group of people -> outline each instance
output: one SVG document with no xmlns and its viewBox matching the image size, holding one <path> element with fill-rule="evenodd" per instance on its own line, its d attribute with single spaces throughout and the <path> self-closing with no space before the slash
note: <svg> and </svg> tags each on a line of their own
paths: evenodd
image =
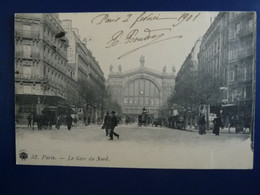
<svg viewBox="0 0 260 195">
<path fill-rule="evenodd" d="M 199 129 L 199 134 L 201 135 L 206 134 L 206 123 L 205 116 L 204 114 L 200 114 L 199 117 L 198 123 Z M 212 134 L 213 133 L 218 136 L 219 135 L 220 127 L 222 127 L 223 126 L 219 115 L 217 115 L 215 119 L 213 120 L 214 128 L 213 126 L 213 130 Z"/>
<path fill-rule="evenodd" d="M 38 130 L 47 129 L 51 129 L 52 125 L 55 124 L 55 120 L 51 114 L 45 113 L 40 114 L 42 115 L 36 115 L 34 112 L 33 114 L 29 113 L 27 117 L 27 126 L 32 128 L 34 131 L 34 126 L 36 123 Z"/>
<path fill-rule="evenodd" d="M 115 117 L 116 112 L 114 111 L 111 112 L 112 116 L 109 115 L 109 111 L 107 111 L 105 116 L 103 126 L 102 124 L 102 129 L 105 129 L 106 136 L 109 136 L 110 137 L 109 140 L 113 140 L 113 137 L 116 136 L 118 140 L 119 138 L 119 134 L 115 133 L 114 130 L 115 128 L 118 124 L 118 120 L 116 116 Z"/>
<path fill-rule="evenodd" d="M 62 123 L 66 121 L 67 126 L 68 130 L 71 130 L 72 125 L 73 121 L 75 125 L 77 122 L 74 117 L 74 120 L 70 114 L 66 114 L 65 118 L 60 115 L 57 116 L 57 117 L 46 114 L 37 115 L 29 113 L 27 117 L 27 125 L 28 127 L 32 127 L 33 130 L 34 128 L 34 124 L 36 123 L 38 130 L 45 129 L 51 129 L 52 125 L 55 125 L 56 128 L 59 129 Z"/>
</svg>

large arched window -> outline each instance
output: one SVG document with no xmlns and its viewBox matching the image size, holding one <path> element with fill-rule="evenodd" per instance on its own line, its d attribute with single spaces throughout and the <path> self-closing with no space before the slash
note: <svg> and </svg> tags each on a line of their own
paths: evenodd
<svg viewBox="0 0 260 195">
<path fill-rule="evenodd" d="M 124 99 L 123 101 L 124 105 L 146 106 L 159 106 L 160 102 L 160 96 L 158 87 L 151 81 L 147 79 L 136 79 L 128 84 L 124 89 Z"/>
</svg>

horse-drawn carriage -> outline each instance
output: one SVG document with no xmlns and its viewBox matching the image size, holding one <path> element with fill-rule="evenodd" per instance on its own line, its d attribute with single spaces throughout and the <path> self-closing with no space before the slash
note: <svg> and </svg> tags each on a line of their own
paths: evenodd
<svg viewBox="0 0 260 195">
<path fill-rule="evenodd" d="M 148 119 L 149 119 L 148 115 L 146 113 L 142 113 L 142 114 L 138 116 L 138 125 L 140 126 L 144 125 L 142 126 L 147 126 L 149 121 Z"/>
<path fill-rule="evenodd" d="M 51 129 L 53 124 L 54 126 L 56 123 L 56 113 L 53 111 L 49 109 L 45 109 L 47 108 L 43 109 L 41 113 L 39 114 L 34 113 L 33 116 L 33 128 L 34 130 L 34 126 L 36 123 L 38 130 L 47 129 Z"/>
</svg>

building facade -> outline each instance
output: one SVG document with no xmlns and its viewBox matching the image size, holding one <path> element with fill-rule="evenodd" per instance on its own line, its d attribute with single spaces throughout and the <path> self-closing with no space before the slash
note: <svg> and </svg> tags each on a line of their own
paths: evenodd
<svg viewBox="0 0 260 195">
<path fill-rule="evenodd" d="M 186 125 L 193 125 L 196 123 L 197 119 L 197 115 L 198 107 L 200 103 L 200 94 L 198 93 L 199 89 L 198 80 L 198 54 L 200 50 L 201 38 L 199 38 L 195 43 L 195 44 L 191 51 L 183 63 L 180 69 L 177 74 L 175 81 L 176 82 L 175 87 L 174 103 L 178 105 L 178 110 L 180 115 L 184 117 Z"/>
<path fill-rule="evenodd" d="M 251 116 L 252 112 L 251 111 L 254 100 L 255 64 L 255 52 L 256 20 L 254 12 L 220 12 L 203 37 L 198 56 L 199 60 L 199 68 L 198 77 L 200 81 L 201 88 L 201 102 L 211 107 L 210 112 L 214 112 L 216 113 L 223 112 L 224 117 L 230 117 L 238 114 Z M 240 116 L 240 118 L 244 118 L 244 116 Z"/>
<path fill-rule="evenodd" d="M 136 117 L 142 113 L 144 107 L 149 111 L 147 112 L 155 118 L 158 117 L 160 108 L 167 100 L 167 99 L 171 94 L 174 89 L 175 81 L 175 67 L 172 72 L 167 72 L 165 65 L 162 72 L 158 72 L 148 68 L 144 66 L 145 62 L 144 56 L 141 56 L 140 61 L 140 67 L 129 71 L 122 72 L 122 69 L 120 65 L 118 67 L 118 71 L 113 71 L 112 64 L 110 68 L 110 73 L 107 80 L 107 86 L 108 90 L 111 95 L 113 100 L 120 104 L 122 108 L 122 112 L 124 116 Z"/>
<path fill-rule="evenodd" d="M 55 115 L 59 112 L 66 112 L 61 110 L 66 107 L 70 107 L 73 99 L 72 94 L 76 94 L 75 87 L 76 85 L 72 76 L 75 74 L 75 69 L 67 64 L 67 56 L 68 40 L 64 36 L 64 30 L 61 25 L 58 14 L 15 14 L 15 76 L 16 114 L 23 120 L 28 113 L 33 113 L 40 114 L 43 109 L 47 108 L 52 111 L 52 114 Z"/>
<path fill-rule="evenodd" d="M 97 118 L 102 118 L 104 114 L 104 101 L 103 103 L 105 88 L 105 80 L 103 71 L 101 69 L 99 64 L 85 44 L 81 41 L 78 29 L 72 27 L 72 20 L 62 20 L 62 26 L 66 33 L 66 37 L 69 41 L 69 47 L 68 45 L 67 55 L 68 63 L 75 71 L 73 78 L 78 84 L 77 88 L 79 91 L 79 98 L 80 100 L 78 105 L 77 112 L 79 119 L 86 117 L 88 122 L 96 122 Z M 86 95 L 86 93 L 91 93 L 94 96 L 89 96 L 89 98 L 83 95 L 84 94 Z M 86 91 L 87 92 L 82 94 L 82 91 Z"/>
<path fill-rule="evenodd" d="M 225 100 L 223 98 L 222 107 L 230 107 L 231 111 L 238 111 L 238 113 L 243 113 L 248 116 L 251 117 L 252 104 L 254 103 L 255 87 L 254 88 L 255 76 L 255 64 L 256 48 L 255 44 L 256 40 L 256 17 L 254 12 L 231 12 L 229 15 L 229 21 L 230 25 L 229 32 L 229 41 L 228 64 L 228 76 L 226 88 L 227 91 Z"/>
<path fill-rule="evenodd" d="M 220 91 L 220 87 L 224 86 L 227 81 L 228 67 L 227 55 L 229 47 L 228 46 L 228 17 L 227 12 L 220 12 L 212 23 L 207 31 L 204 35 L 200 47 L 200 51 L 198 55 L 199 64 L 198 67 L 198 75 L 199 83 L 201 88 L 200 88 L 199 92 L 201 96 L 201 104 L 207 104 L 213 106 L 221 106 L 222 97 Z"/>
</svg>

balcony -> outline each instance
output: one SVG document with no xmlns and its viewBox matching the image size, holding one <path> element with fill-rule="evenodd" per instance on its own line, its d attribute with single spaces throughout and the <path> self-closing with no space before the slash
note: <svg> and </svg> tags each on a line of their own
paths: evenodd
<svg viewBox="0 0 260 195">
<path fill-rule="evenodd" d="M 243 28 L 245 29 L 241 29 L 238 33 L 238 35 L 237 33 L 238 37 L 242 38 L 243 37 L 244 37 L 253 33 L 253 28 Z"/>
<path fill-rule="evenodd" d="M 233 43 L 238 41 L 238 38 L 235 36 L 231 36 L 228 38 L 229 42 L 233 42 Z"/>
<path fill-rule="evenodd" d="M 253 56 L 254 53 L 254 49 L 252 48 L 242 48 L 239 52 L 238 58 L 240 59 L 240 60 L 248 57 Z"/>
<path fill-rule="evenodd" d="M 39 60 L 40 58 L 40 54 L 35 52 L 33 52 L 29 55 L 30 54 L 24 54 L 23 50 L 16 50 L 15 53 L 15 58 L 22 58 L 26 59 Z"/>
<path fill-rule="evenodd" d="M 55 82 L 51 80 L 48 80 L 48 84 L 53 87 L 55 88 L 63 91 L 67 89 L 62 85 Z"/>
<path fill-rule="evenodd" d="M 18 28 L 15 28 L 15 36 L 18 37 L 33 38 L 39 39 L 40 37 L 40 33 L 39 31 L 31 30 L 26 30 Z"/>
<path fill-rule="evenodd" d="M 228 57 L 228 63 L 234 63 L 238 61 L 238 56 L 236 57 Z"/>
</svg>

